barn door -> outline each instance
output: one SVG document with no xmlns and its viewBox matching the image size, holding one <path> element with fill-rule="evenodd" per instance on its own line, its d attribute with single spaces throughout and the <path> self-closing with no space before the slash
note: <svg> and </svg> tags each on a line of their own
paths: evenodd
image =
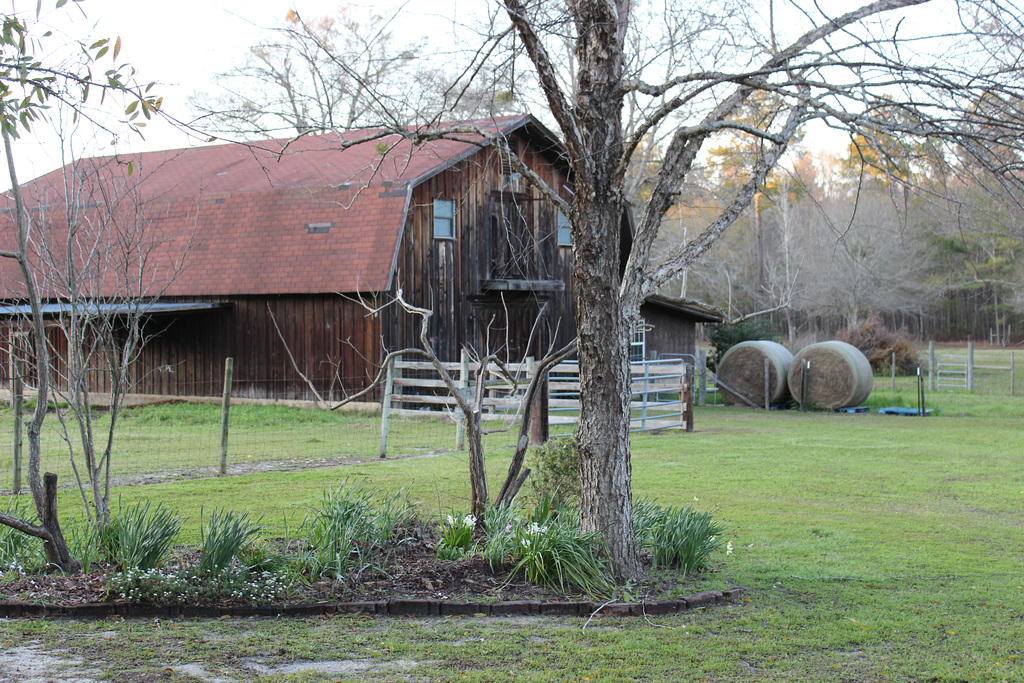
<svg viewBox="0 0 1024 683">
<path fill-rule="evenodd" d="M 549 316 L 543 300 L 531 295 L 507 294 L 503 296 L 490 296 L 471 302 L 471 343 L 475 352 L 481 354 L 488 352 L 497 353 L 501 359 L 511 362 L 521 362 L 528 356 L 539 357 L 549 340 Z"/>
<path fill-rule="evenodd" d="M 539 257 L 537 240 L 531 217 L 530 198 L 528 194 L 514 192 L 498 192 L 492 193 L 488 234 L 488 280 L 535 280 L 539 278 L 538 261 Z"/>
</svg>

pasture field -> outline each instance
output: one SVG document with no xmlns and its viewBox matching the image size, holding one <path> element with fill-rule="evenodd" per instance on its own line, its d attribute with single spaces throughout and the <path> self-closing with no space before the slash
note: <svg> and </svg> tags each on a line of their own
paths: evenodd
<svg viewBox="0 0 1024 683">
<path fill-rule="evenodd" d="M 1024 681 L 1024 400 L 1007 396 L 935 393 L 926 398 L 938 414 L 929 418 L 698 408 L 695 431 L 634 435 L 634 493 L 666 503 L 715 510 L 736 550 L 714 558 L 715 570 L 694 578 L 693 590 L 740 586 L 746 591 L 736 603 L 670 617 L 635 618 L 391 619 L 350 618 L 179 622 L 20 620 L 0 622 L 0 654 L 34 649 L 67 662 L 86 661 L 98 680 L 253 681 L 262 670 L 274 681 L 401 680 L 424 681 Z M 467 456 L 449 449 L 449 431 L 414 423 L 403 428 L 441 435 L 443 442 L 422 442 L 416 457 L 378 460 L 375 441 L 363 452 L 345 443 L 369 417 L 322 414 L 295 433 L 310 433 L 321 420 L 351 420 L 331 429 L 338 453 L 352 451 L 345 463 L 216 477 L 166 476 L 162 483 L 118 489 L 123 503 L 142 498 L 165 503 L 189 518 L 186 540 L 196 540 L 201 508 L 232 507 L 262 515 L 269 536 L 289 533 L 326 488 L 353 477 L 385 490 L 406 487 L 428 515 L 467 508 Z M 887 378 L 877 378 L 871 406 L 916 405 L 916 389 L 909 378 L 890 391 Z M 511 434 L 491 436 L 487 458 L 491 487 L 498 488 L 510 454 Z M 60 502 L 66 512 L 81 504 L 76 492 L 65 491 Z M 295 662 L 322 662 L 322 668 L 304 671 L 282 668 Z M 269 412 L 265 424 L 289 419 Z M 300 453 L 303 441 L 294 435 L 292 449 Z"/>
</svg>

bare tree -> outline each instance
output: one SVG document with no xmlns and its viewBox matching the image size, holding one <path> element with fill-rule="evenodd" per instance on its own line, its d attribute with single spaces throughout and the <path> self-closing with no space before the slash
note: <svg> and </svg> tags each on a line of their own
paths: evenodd
<svg viewBox="0 0 1024 683">
<path fill-rule="evenodd" d="M 430 321 L 433 311 L 407 303 L 400 291 L 395 300 L 387 302 L 385 306 L 397 305 L 406 313 L 420 318 L 419 346 L 390 351 L 383 359 L 380 372 L 370 385 L 332 407 L 337 409 L 376 390 L 385 378 L 386 369 L 393 358 L 415 354 L 428 360 L 440 377 L 448 394 L 454 399 L 464 425 L 469 453 L 469 471 L 471 487 L 471 512 L 482 525 L 489 498 L 484 456 L 483 436 L 487 433 L 482 424 L 484 400 L 489 390 L 487 379 L 491 373 L 491 367 L 495 366 L 513 389 L 518 388 L 518 382 L 508 368 L 507 358 L 488 350 L 480 354 L 474 392 L 472 398 L 462 393 L 458 384 L 437 356 L 430 339 Z M 520 425 L 518 438 L 505 480 L 495 500 L 495 506 L 507 505 L 514 499 L 529 473 L 523 466 L 530 441 L 530 427 L 539 392 L 544 388 L 549 371 L 576 351 L 576 344 L 574 340 L 561 349 L 550 348 L 539 362 L 522 398 L 521 406 L 516 416 Z M 373 314 L 379 313 L 381 308 L 363 304 Z"/>
<path fill-rule="evenodd" d="M 214 133 L 250 137 L 294 131 L 301 135 L 375 125 L 383 121 L 400 127 L 420 117 L 462 119 L 517 109 L 517 91 L 523 89 L 497 64 L 460 65 L 457 56 L 424 58 L 426 39 L 404 42 L 392 32 L 396 17 L 372 11 L 362 13 L 343 5 L 335 15 L 307 19 L 290 9 L 282 25 L 270 32 L 266 40 L 250 48 L 244 64 L 220 75 L 219 91 L 192 96 L 189 103 L 199 114 L 197 125 Z M 465 79 L 468 68 L 472 68 L 474 79 Z"/>
<path fill-rule="evenodd" d="M 0 258 L 13 259 L 21 276 L 21 297 L 31 311 L 28 320 L 32 346 L 31 373 L 36 377 L 37 403 L 26 430 L 29 448 L 28 483 L 39 520 L 38 524 L 0 512 L 0 522 L 41 540 L 47 562 L 65 572 L 79 572 L 80 564 L 70 553 L 59 523 L 56 504 L 57 476 L 42 472 L 41 434 L 50 401 L 50 350 L 47 345 L 43 310 L 44 288 L 40 283 L 32 240 L 36 221 L 26 205 L 16 174 L 11 139 L 28 130 L 44 117 L 48 108 L 69 109 L 82 118 L 92 117 L 85 104 L 94 93 L 126 95 L 128 103 L 123 116 L 129 123 L 159 113 L 160 99 L 148 94 L 149 87 L 135 84 L 129 65 L 115 65 L 98 78 L 92 74 L 100 59 L 109 54 L 116 61 L 120 48 L 120 41 L 101 40 L 87 44 L 73 44 L 77 61 L 46 63 L 33 54 L 35 48 L 45 52 L 42 44 L 49 35 L 31 38 L 31 20 L 16 14 L 2 14 L 3 30 L 0 34 L 3 56 L 0 62 L 0 130 L 4 139 L 6 158 L 12 185 L 9 196 L 10 218 L 0 230 Z"/>
<path fill-rule="evenodd" d="M 88 519 L 101 529 L 107 524 L 110 511 L 111 468 L 116 430 L 126 396 L 133 384 L 133 367 L 146 341 L 146 321 L 154 304 L 182 271 L 191 241 L 191 234 L 168 236 L 161 233 L 145 215 L 144 205 L 138 191 L 138 175 L 128 173 L 126 165 L 110 157 L 84 160 L 72 159 L 62 168 L 59 187 L 45 188 L 34 197 L 37 206 L 30 211 L 35 225 L 31 241 L 33 269 L 40 293 L 59 307 L 47 328 L 56 338 L 47 337 L 51 357 L 59 360 L 51 366 L 51 387 L 56 399 L 54 412 L 76 476 Z M 181 243 L 172 249 L 163 245 L 169 238 Z M 104 420 L 99 420 L 95 405 L 102 403 Z M 156 254 L 174 254 L 173 261 Z"/>
</svg>

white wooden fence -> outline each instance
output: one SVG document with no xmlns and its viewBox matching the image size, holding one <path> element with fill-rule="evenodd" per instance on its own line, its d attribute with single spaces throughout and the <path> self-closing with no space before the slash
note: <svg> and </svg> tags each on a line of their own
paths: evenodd
<svg viewBox="0 0 1024 683">
<path fill-rule="evenodd" d="M 633 390 L 632 411 L 632 431 L 686 428 L 687 409 L 693 407 L 687 399 L 687 376 L 692 377 L 692 368 L 679 359 L 636 362 L 631 365 Z M 389 369 L 383 401 L 382 419 L 386 425 L 389 416 L 417 416 L 450 419 L 457 422 L 460 416 L 456 402 L 431 364 L 427 362 L 396 359 Z M 537 363 L 529 361 L 505 365 L 510 376 L 506 376 L 496 365 L 491 365 L 485 378 L 486 394 L 483 404 L 483 419 L 517 420 L 522 411 L 522 403 L 526 390 L 536 371 Z M 548 373 L 548 419 L 552 436 L 570 433 L 578 418 L 580 386 L 578 364 L 574 361 L 560 363 Z M 475 396 L 479 364 L 465 360 L 460 363 L 443 363 L 445 368 L 468 398 Z"/>
</svg>

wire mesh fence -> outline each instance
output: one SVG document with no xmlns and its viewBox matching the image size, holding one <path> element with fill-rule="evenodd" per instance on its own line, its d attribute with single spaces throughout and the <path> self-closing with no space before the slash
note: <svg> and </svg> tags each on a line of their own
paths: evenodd
<svg viewBox="0 0 1024 683">
<path fill-rule="evenodd" d="M 225 473 L 231 475 L 310 468 L 324 468 L 379 459 L 381 443 L 380 413 L 365 411 L 330 411 L 321 409 L 260 405 L 231 405 Z M 112 450 L 111 479 L 116 486 L 166 482 L 188 478 L 218 476 L 221 463 L 221 406 L 216 403 L 175 403 L 126 407 L 116 427 Z M 455 449 L 455 422 L 447 419 L 392 417 L 390 425 L 387 454 L 389 458 L 402 458 Z M 68 424 L 70 439 L 66 439 L 56 416 L 51 413 L 45 422 L 41 440 L 42 470 L 57 473 L 63 489 L 76 482 L 75 464 L 82 478 L 88 480 L 76 424 Z M 0 491 L 11 492 L 14 481 L 14 411 L 8 406 L 0 409 Z M 486 448 L 502 448 L 515 442 L 513 430 L 489 434 L 485 439 Z M 110 417 L 101 413 L 96 421 L 96 447 L 103 449 Z M 22 482 L 27 482 L 28 443 L 24 446 Z M 325 470 L 325 478 L 333 476 Z"/>
</svg>

